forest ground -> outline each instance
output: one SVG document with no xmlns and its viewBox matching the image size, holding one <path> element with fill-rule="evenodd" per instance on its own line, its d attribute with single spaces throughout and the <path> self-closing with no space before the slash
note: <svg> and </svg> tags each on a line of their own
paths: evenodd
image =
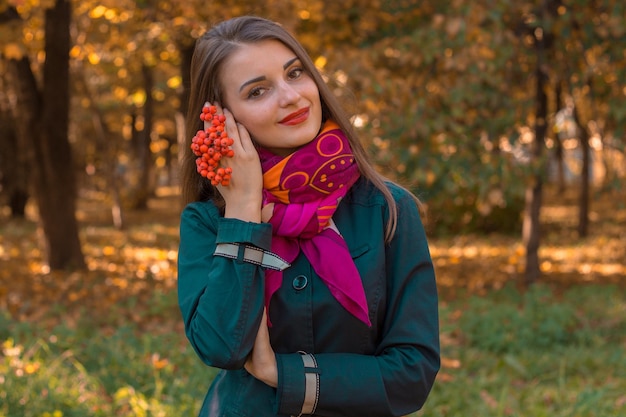
<svg viewBox="0 0 626 417">
<path fill-rule="evenodd" d="M 100 193 L 84 191 L 79 200 L 78 214 L 84 251 L 89 271 L 49 272 L 43 263 L 36 223 L 32 219 L 36 215 L 31 207 L 25 220 L 10 220 L 0 215 L 0 262 L 0 309 L 5 309 L 17 320 L 31 320 L 54 325 L 59 321 L 72 322 L 82 315 L 87 304 L 94 314 L 131 302 L 135 310 L 150 309 L 141 303 L 149 300 L 150 291 L 161 293 L 175 291 L 178 236 L 178 217 L 180 210 L 178 195 L 171 189 L 161 188 L 150 202 L 148 211 L 126 211 L 125 216 L 126 230 L 113 229 L 106 196 Z M 574 285 L 586 285 L 596 283 L 626 285 L 626 191 L 610 193 L 594 193 L 591 205 L 589 237 L 579 238 L 576 231 L 578 213 L 576 192 L 569 190 L 559 196 L 550 187 L 545 193 L 542 215 L 542 239 L 540 249 L 542 283 L 552 286 L 558 291 Z M 435 263 L 439 288 L 444 301 L 467 294 L 481 294 L 508 284 L 520 286 L 523 280 L 524 248 L 520 236 L 496 234 L 451 236 L 430 238 L 432 256 Z M 122 315 L 128 320 L 145 320 L 144 316 L 129 311 Z M 177 317 L 167 326 L 179 326 Z"/>
</svg>

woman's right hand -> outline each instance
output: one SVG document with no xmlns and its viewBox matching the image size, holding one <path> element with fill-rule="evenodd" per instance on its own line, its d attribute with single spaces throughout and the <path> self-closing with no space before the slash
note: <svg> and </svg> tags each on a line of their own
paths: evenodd
<svg viewBox="0 0 626 417">
<path fill-rule="evenodd" d="M 220 166 L 233 168 L 229 186 L 217 185 L 218 189 L 225 201 L 225 217 L 239 219 L 252 222 L 261 222 L 262 188 L 263 183 L 261 166 L 259 157 L 248 131 L 243 125 L 236 122 L 231 112 L 216 104 L 219 113 L 223 113 L 226 117 L 225 126 L 227 134 L 234 142 L 231 147 L 234 152 L 233 158 L 222 158 Z"/>
</svg>

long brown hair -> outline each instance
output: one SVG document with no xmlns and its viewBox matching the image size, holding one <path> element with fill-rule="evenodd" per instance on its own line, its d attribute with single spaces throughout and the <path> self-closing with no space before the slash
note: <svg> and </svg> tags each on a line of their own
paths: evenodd
<svg viewBox="0 0 626 417">
<path fill-rule="evenodd" d="M 389 207 L 389 219 L 385 233 L 386 241 L 390 240 L 395 232 L 397 220 L 397 206 L 382 176 L 373 167 L 365 150 L 352 126 L 348 115 L 321 76 L 310 57 L 301 44 L 286 30 L 279 24 L 263 18 L 252 16 L 242 16 L 225 21 L 215 26 L 196 41 L 191 67 L 191 80 L 189 106 L 186 122 L 186 130 L 189 135 L 203 128 L 202 123 L 197 116 L 205 101 L 223 103 L 223 93 L 219 77 L 221 68 L 225 60 L 242 44 L 248 44 L 268 40 L 277 40 L 292 50 L 300 60 L 304 68 L 313 78 L 319 90 L 323 120 L 332 119 L 340 126 L 347 136 L 361 174 L 383 193 Z M 189 146 L 185 146 L 182 170 L 182 197 L 185 204 L 195 201 L 214 200 L 218 207 L 223 208 L 223 200 L 218 190 L 196 172 L 195 156 Z"/>
</svg>

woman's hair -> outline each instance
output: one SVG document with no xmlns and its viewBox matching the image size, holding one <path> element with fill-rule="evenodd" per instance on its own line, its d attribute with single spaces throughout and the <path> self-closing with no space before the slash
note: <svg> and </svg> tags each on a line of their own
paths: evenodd
<svg viewBox="0 0 626 417">
<path fill-rule="evenodd" d="M 361 174 L 378 188 L 383 194 L 389 205 L 389 219 L 385 236 L 387 241 L 394 235 L 397 219 L 397 207 L 384 178 L 374 169 L 364 148 L 359 140 L 347 114 L 323 79 L 310 57 L 301 44 L 285 29 L 279 24 L 263 18 L 252 16 L 242 16 L 225 21 L 213 27 L 197 40 L 191 64 L 191 80 L 189 104 L 186 120 L 186 130 L 188 137 L 204 127 L 198 115 L 205 102 L 214 102 L 223 103 L 223 94 L 220 77 L 222 65 L 242 44 L 249 44 L 267 40 L 277 40 L 293 51 L 300 60 L 304 68 L 316 83 L 320 95 L 323 121 L 330 119 L 336 122 L 347 136 Z M 220 209 L 223 209 L 224 202 L 216 187 L 197 173 L 194 155 L 189 146 L 185 146 L 182 168 L 182 197 L 185 204 L 195 201 L 214 200 Z"/>
</svg>

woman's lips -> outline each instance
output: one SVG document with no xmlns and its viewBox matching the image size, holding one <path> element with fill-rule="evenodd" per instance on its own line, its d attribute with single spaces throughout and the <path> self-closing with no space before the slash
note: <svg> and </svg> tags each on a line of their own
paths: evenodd
<svg viewBox="0 0 626 417">
<path fill-rule="evenodd" d="M 301 123 L 307 120 L 309 116 L 309 107 L 303 108 L 296 111 L 288 115 L 279 122 L 279 123 L 287 125 L 296 125 Z"/>
</svg>

